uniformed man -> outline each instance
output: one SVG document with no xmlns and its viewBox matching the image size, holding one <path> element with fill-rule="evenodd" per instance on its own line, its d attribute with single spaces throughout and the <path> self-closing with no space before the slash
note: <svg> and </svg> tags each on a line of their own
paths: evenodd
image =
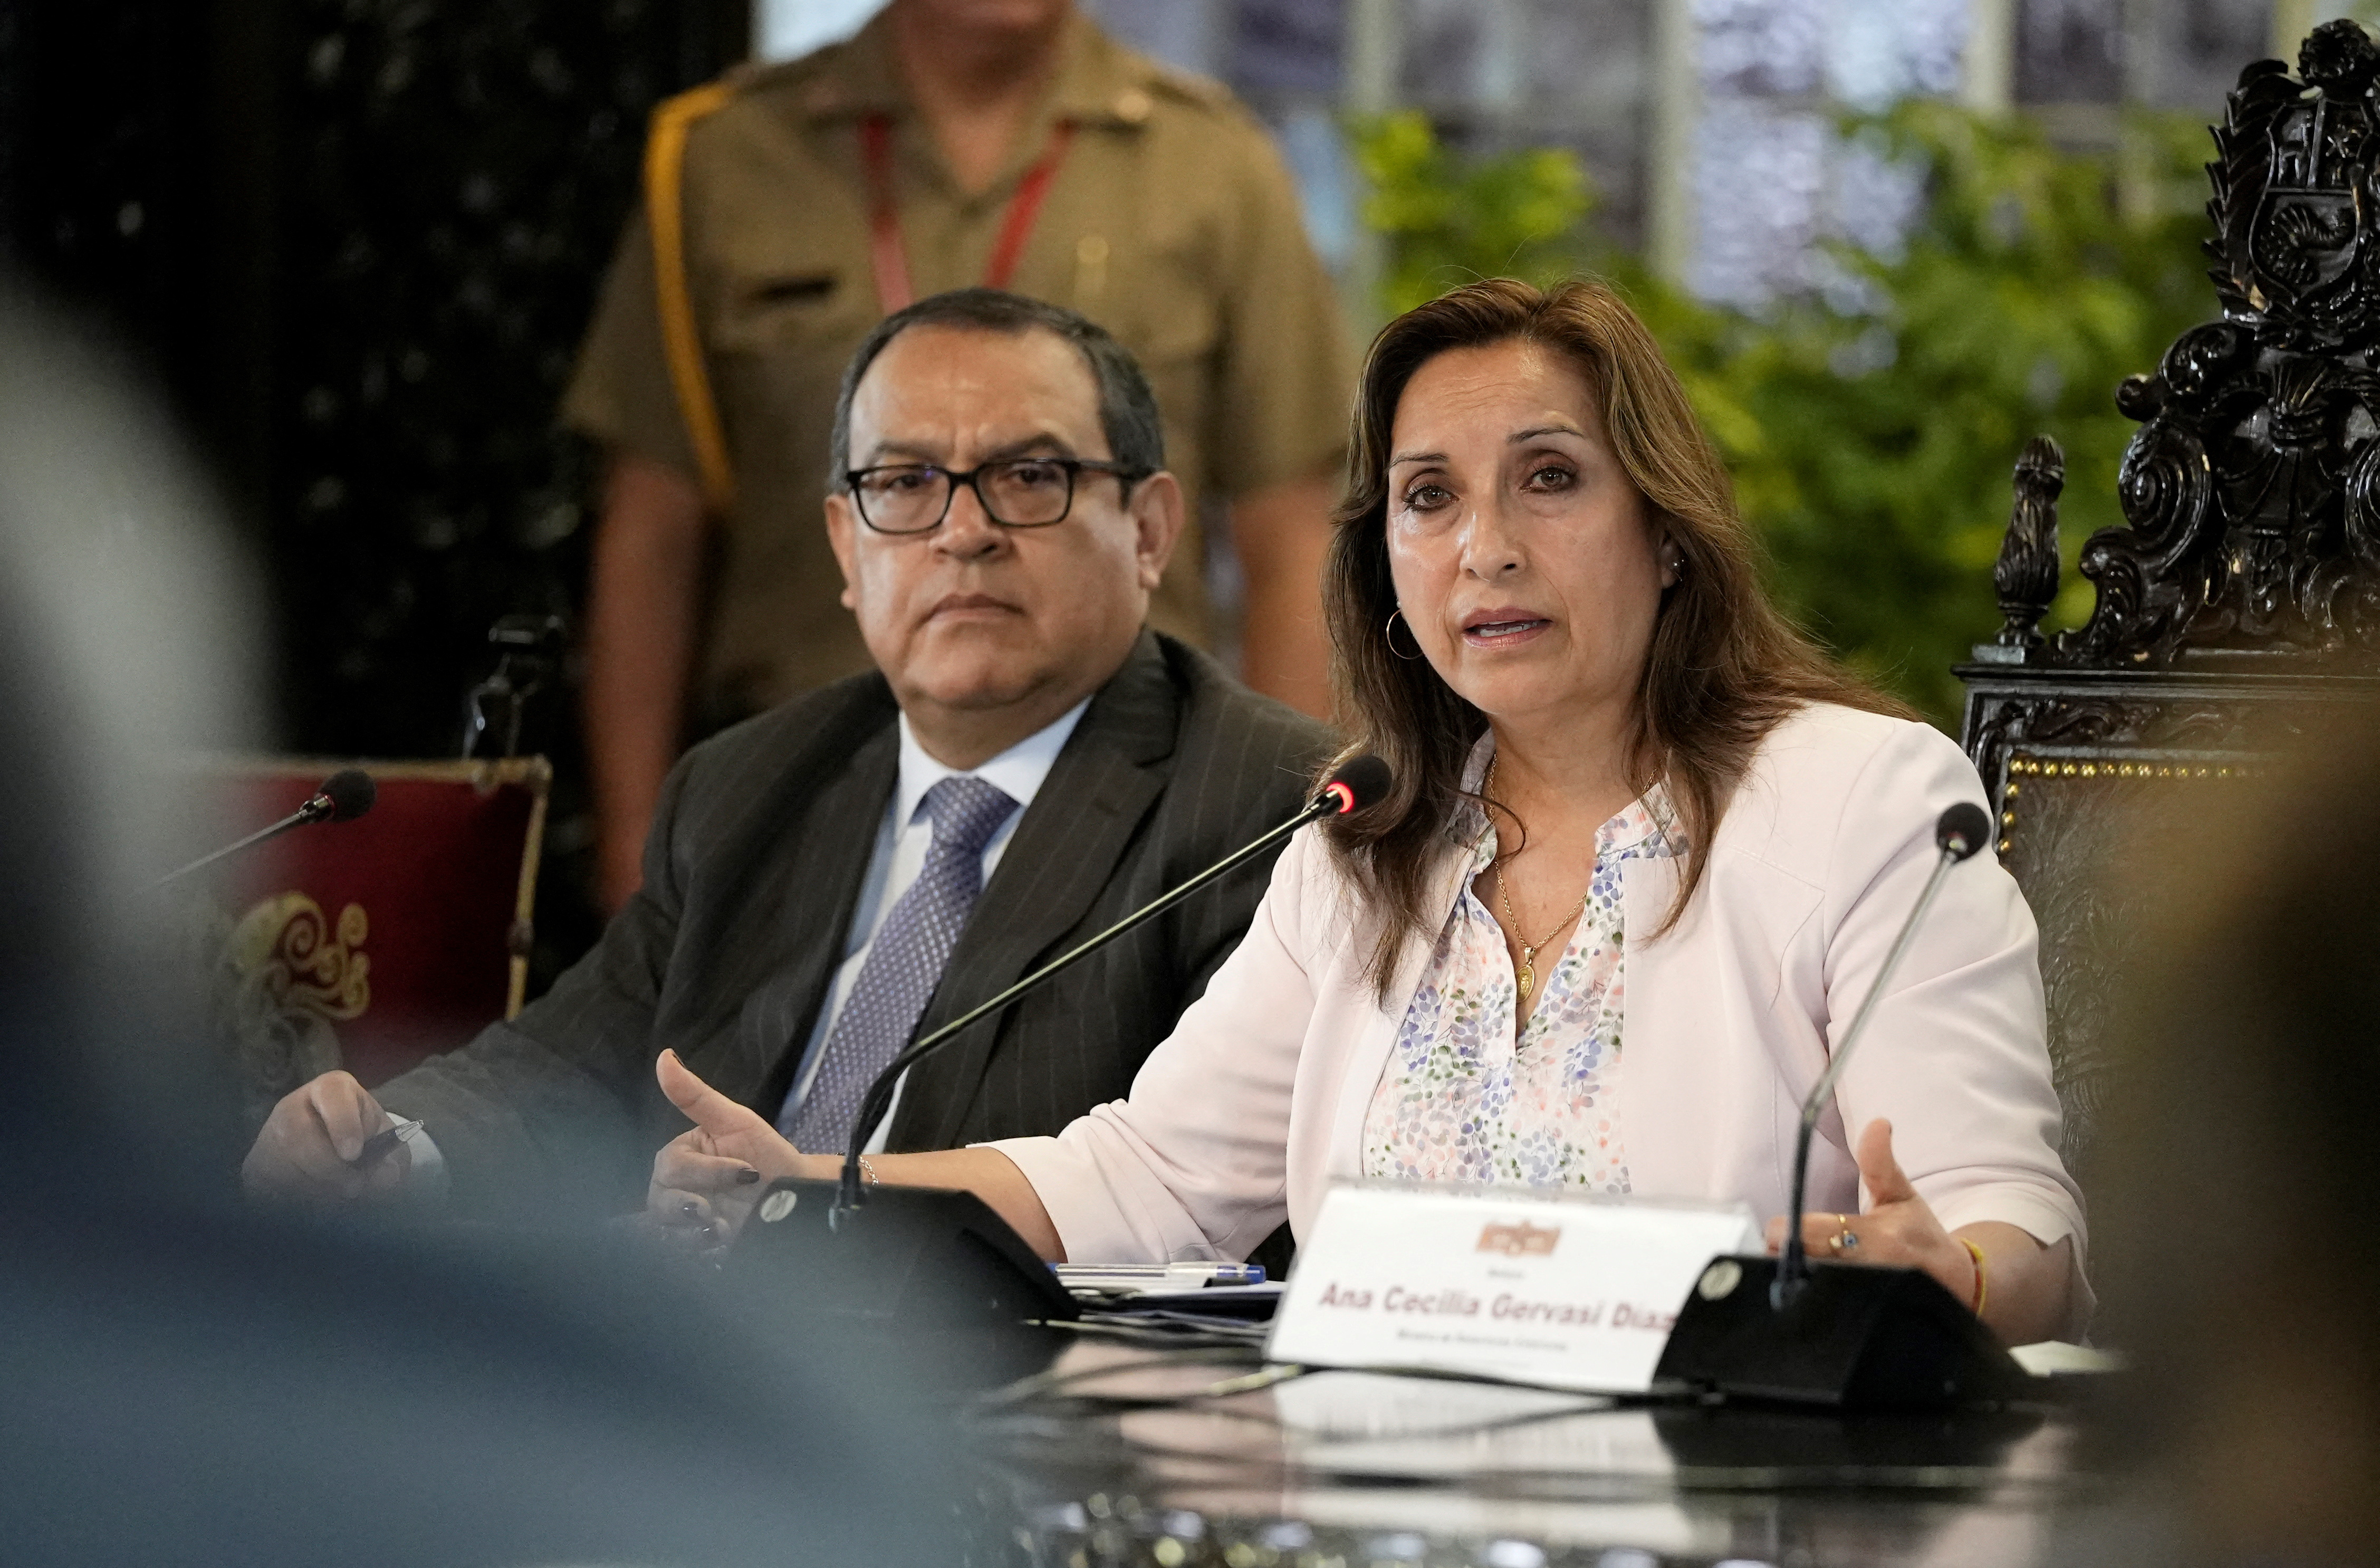
<svg viewBox="0 0 2380 1568">
<path fill-rule="evenodd" d="M 1306 239 L 1287 175 L 1261 126 L 1219 85 L 1172 71 L 1120 46 L 1062 0 L 895 0 L 854 40 L 777 67 L 744 70 L 664 105 L 653 121 L 643 207 L 627 228 L 565 405 L 565 419 L 606 445 L 611 458 L 589 590 L 588 716 L 604 895 L 615 907 L 638 885 L 640 842 L 662 781 L 683 739 L 868 665 L 821 518 L 821 496 L 843 484 L 827 461 L 837 372 L 861 337 L 891 309 L 951 287 L 988 283 L 1078 309 L 1113 332 L 1139 359 L 1157 392 L 1192 521 L 1150 614 L 1157 627 L 1202 642 L 1211 635 L 1197 530 L 1201 493 L 1224 499 L 1245 578 L 1244 668 L 1250 684 L 1316 713 L 1328 706 L 1317 587 L 1345 429 L 1350 369 L 1337 304 Z"/>
</svg>

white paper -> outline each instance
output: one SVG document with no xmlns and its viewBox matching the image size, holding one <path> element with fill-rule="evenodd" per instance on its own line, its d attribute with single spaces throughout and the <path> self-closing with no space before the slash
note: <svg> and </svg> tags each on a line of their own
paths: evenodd
<svg viewBox="0 0 2380 1568">
<path fill-rule="evenodd" d="M 1311 1237 L 1304 1240 L 1267 1348 L 1270 1359 L 1330 1367 L 1428 1369 L 1582 1392 L 1638 1392 L 1647 1389 L 1674 1318 L 1712 1257 L 1758 1246 L 1749 1208 L 1571 1199 L 1496 1189 L 1380 1184 L 1337 1186 L 1327 1194 Z"/>
<path fill-rule="evenodd" d="M 2121 1355 L 2104 1350 L 2066 1342 L 2047 1341 L 2012 1347 L 2010 1354 L 2027 1373 L 2037 1377 L 2057 1375 L 2105 1373 L 2121 1370 L 2127 1363 Z"/>
</svg>

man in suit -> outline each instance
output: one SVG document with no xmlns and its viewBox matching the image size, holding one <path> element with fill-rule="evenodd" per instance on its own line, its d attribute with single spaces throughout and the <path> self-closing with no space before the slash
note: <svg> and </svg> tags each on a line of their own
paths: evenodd
<svg viewBox="0 0 2380 1568">
<path fill-rule="evenodd" d="M 1201 646 L 1222 627 L 1207 596 L 1200 526 L 1224 519 L 1245 581 L 1239 636 L 1249 684 L 1318 712 L 1329 702 L 1317 591 L 1353 379 L 1338 301 L 1305 234 L 1295 189 L 1265 128 L 1220 85 L 1172 71 L 1120 45 L 1072 0 L 895 0 L 855 36 L 795 62 L 737 71 L 659 106 L 648 145 L 644 201 L 625 230 L 562 414 L 605 450 L 609 468 L 593 536 L 586 626 L 588 749 L 598 830 L 599 893 L 614 908 L 637 882 L 638 850 L 683 728 L 697 735 L 867 665 L 866 644 L 832 605 L 841 582 L 808 504 L 836 467 L 822 437 L 845 359 L 880 317 L 923 296 L 978 281 L 1081 310 L 1142 359 L 1161 403 L 1171 465 L 1185 491 L 1185 525 L 1173 567 L 1152 598 L 1151 625 Z"/>
<path fill-rule="evenodd" d="M 867 1083 L 907 1040 L 950 1019 L 1296 811 L 1329 738 L 1319 725 L 1237 685 L 1203 654 L 1145 627 L 1147 607 L 1184 520 L 1152 395 L 1134 360 L 1100 327 L 1064 309 L 979 288 L 933 297 L 885 320 L 856 352 L 839 394 L 826 524 L 875 673 L 813 691 L 697 747 L 673 772 L 645 853 L 644 883 L 593 951 L 522 1015 L 369 1093 L 344 1073 L 315 1078 L 275 1107 L 244 1166 L 250 1190 L 342 1199 L 403 1187 L 437 1188 L 479 1209 L 636 1205 L 654 1150 L 685 1124 L 654 1087 L 652 1063 L 663 1048 L 808 1147 L 842 1146 Z M 1255 862 L 1117 942 L 913 1069 L 871 1140 L 880 1149 L 930 1149 L 1056 1128 L 1116 1096 L 1245 931 L 1270 868 Z M 364 1142 L 399 1116 L 424 1127 L 388 1156 L 359 1166 Z"/>
</svg>

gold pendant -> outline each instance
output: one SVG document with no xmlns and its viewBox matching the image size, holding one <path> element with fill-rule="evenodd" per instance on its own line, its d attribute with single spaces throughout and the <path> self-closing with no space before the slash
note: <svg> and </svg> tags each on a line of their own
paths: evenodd
<svg viewBox="0 0 2380 1568">
<path fill-rule="evenodd" d="M 1524 1003 L 1533 991 L 1536 979 L 1531 954 L 1524 950 L 1524 955 L 1518 968 L 1516 976 L 1517 999 Z"/>
</svg>

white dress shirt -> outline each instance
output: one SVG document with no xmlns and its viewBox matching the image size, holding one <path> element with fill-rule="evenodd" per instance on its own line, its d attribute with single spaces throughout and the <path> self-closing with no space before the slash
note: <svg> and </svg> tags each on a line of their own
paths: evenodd
<svg viewBox="0 0 2380 1568">
<path fill-rule="evenodd" d="M 791 1103 L 797 1106 L 808 1097 L 823 1057 L 822 1048 L 850 994 L 886 916 L 919 876 L 932 838 L 932 822 L 922 808 L 925 795 L 939 782 L 963 773 L 933 759 L 917 741 L 905 713 L 899 719 L 900 752 L 897 785 L 878 831 L 876 845 L 852 918 L 844 955 L 805 1050 Z M 1029 807 L 1088 703 L 1087 698 L 1049 725 L 967 773 L 999 788 L 1019 804 L 986 842 L 981 857 L 981 876 L 987 887 L 1026 808 Z M 869 1138 L 868 1152 L 881 1152 L 901 1097 L 898 1088 Z"/>
</svg>

